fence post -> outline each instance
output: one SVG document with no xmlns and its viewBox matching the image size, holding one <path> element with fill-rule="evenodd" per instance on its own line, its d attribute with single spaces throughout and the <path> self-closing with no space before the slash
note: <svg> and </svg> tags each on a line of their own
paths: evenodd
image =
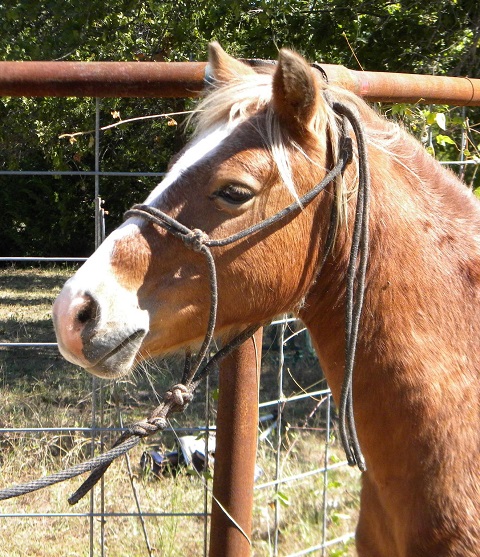
<svg viewBox="0 0 480 557">
<path fill-rule="evenodd" d="M 251 546 L 250 542 L 252 522 L 254 471 L 257 447 L 258 415 L 258 393 L 262 338 L 262 329 L 223 361 L 220 369 L 214 478 L 209 557 L 248 557 L 251 553 Z"/>
</svg>

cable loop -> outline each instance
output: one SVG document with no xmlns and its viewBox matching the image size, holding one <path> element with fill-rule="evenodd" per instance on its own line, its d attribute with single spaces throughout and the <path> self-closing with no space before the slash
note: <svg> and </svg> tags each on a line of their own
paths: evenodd
<svg viewBox="0 0 480 557">
<path fill-rule="evenodd" d="M 158 431 L 158 427 L 154 424 L 153 424 L 148 421 L 139 421 L 134 424 L 130 425 L 127 430 L 129 435 L 135 435 L 141 437 L 146 437 Z"/>
<path fill-rule="evenodd" d="M 162 431 L 166 429 L 168 425 L 168 423 L 167 419 L 161 416 L 158 417 L 149 419 L 149 423 L 151 423 L 155 428 L 155 432 L 160 431 Z"/>
</svg>

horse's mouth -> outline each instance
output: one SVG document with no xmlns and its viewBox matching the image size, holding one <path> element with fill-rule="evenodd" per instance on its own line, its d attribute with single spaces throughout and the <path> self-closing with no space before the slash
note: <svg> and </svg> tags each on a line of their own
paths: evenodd
<svg viewBox="0 0 480 557">
<path fill-rule="evenodd" d="M 95 362 L 94 364 L 85 366 L 85 369 L 92 374 L 105 379 L 116 379 L 128 373 L 133 365 L 147 331 L 143 329 L 138 329 L 119 342 L 117 341 L 112 349 L 104 339 L 100 342 L 92 342 L 88 345 L 84 347 L 83 353 L 89 362 Z"/>
</svg>

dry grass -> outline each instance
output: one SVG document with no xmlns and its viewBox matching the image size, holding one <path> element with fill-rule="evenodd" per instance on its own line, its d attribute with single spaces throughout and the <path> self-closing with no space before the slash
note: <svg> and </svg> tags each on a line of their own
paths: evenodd
<svg viewBox="0 0 480 557">
<path fill-rule="evenodd" d="M 4 428 L 90 426 L 92 422 L 91 402 L 92 380 L 87 374 L 63 361 L 54 349 L 0 349 L 0 371 L 2 382 L 2 401 L 0 409 L 0 426 Z M 80 483 L 78 479 L 18 498 L 0 503 L 0 513 L 25 515 L 29 513 L 50 514 L 46 517 L 0 517 L 0 557 L 88 555 L 90 542 L 90 516 L 57 516 L 66 513 L 88 514 L 91 510 L 88 497 L 73 508 L 67 504 L 68 497 Z M 322 474 L 282 485 L 279 499 L 272 487 L 255 491 L 253 555 L 267 557 L 273 554 L 273 532 L 275 499 L 280 501 L 279 555 L 287 555 L 321 542 L 324 478 Z M 135 485 L 143 513 L 202 513 L 204 508 L 204 477 L 183 468 L 175 477 L 168 473 L 160 478 L 142 472 L 139 465 L 141 454 L 148 447 L 141 445 L 130 454 L 133 477 L 130 481 L 125 460 L 115 462 L 106 474 L 104 496 L 106 513 L 137 513 L 131 482 Z M 47 270 L 0 268 L 0 342 L 54 341 L 49 306 L 71 269 L 56 268 Z M 50 473 L 81 460 L 90 454 L 91 438 L 88 434 L 75 432 L 10 433 L 0 432 L 2 487 Z M 118 407 L 122 410 L 124 421 L 128 422 L 147 415 L 156 403 L 155 389 L 160 393 L 178 376 L 176 362 L 165 362 L 139 371 L 128 381 L 115 388 L 107 382 L 97 400 L 103 399 L 103 423 L 108 426 L 118 424 Z M 317 431 L 296 428 L 312 410 L 316 402 L 308 401 L 301 404 L 289 405 L 285 415 L 287 426 L 283 433 L 282 476 L 298 474 L 323 465 L 324 441 Z M 147 517 L 145 524 L 153 555 L 194 557 L 203 554 L 204 517 L 171 516 Z M 100 516 L 93 519 L 93 553 L 99 556 L 103 534 L 104 554 L 110 557 L 137 557 L 149 555 L 139 517 L 107 516 L 102 524 Z M 327 523 L 327 538 L 331 539 L 353 531 L 358 509 L 358 475 L 352 469 L 342 468 L 328 474 Z M 287 354 L 287 362 L 299 377 L 288 377 L 284 389 L 286 395 L 298 390 L 296 381 L 309 386 L 318 378 L 318 369 L 310 370 L 313 361 L 301 348 L 293 347 Z M 264 472 L 258 483 L 265 483 L 275 478 L 274 433 L 259 445 L 258 463 Z M 268 390 L 275 384 L 273 369 L 276 364 L 276 351 L 266 349 L 261 399 L 265 400 L 275 395 Z M 204 401 L 201 393 L 184 415 L 179 417 L 177 425 L 203 424 Z M 332 557 L 354 555 L 353 547 L 350 543 L 333 546 L 326 554 Z M 321 430 L 325 425 L 322 407 L 307 424 Z M 158 439 L 165 450 L 175 448 L 175 438 L 170 434 Z M 330 463 L 344 457 L 334 441 L 331 446 Z M 96 489 L 94 507 L 96 513 L 101 511 L 101 491 Z M 114 436 L 107 435 L 105 442 L 107 447 Z"/>
</svg>

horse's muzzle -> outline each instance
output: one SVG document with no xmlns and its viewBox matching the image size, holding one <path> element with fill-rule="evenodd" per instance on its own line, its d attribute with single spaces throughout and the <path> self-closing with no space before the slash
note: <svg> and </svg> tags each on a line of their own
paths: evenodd
<svg viewBox="0 0 480 557">
<path fill-rule="evenodd" d="M 121 300 L 100 303 L 95 295 L 89 292 L 75 292 L 67 284 L 54 302 L 52 314 L 60 352 L 69 361 L 84 368 L 93 374 L 105 378 L 117 378 L 128 372 L 133 365 L 142 343 L 148 331 L 148 313 L 131 304 L 122 304 Z"/>
</svg>

